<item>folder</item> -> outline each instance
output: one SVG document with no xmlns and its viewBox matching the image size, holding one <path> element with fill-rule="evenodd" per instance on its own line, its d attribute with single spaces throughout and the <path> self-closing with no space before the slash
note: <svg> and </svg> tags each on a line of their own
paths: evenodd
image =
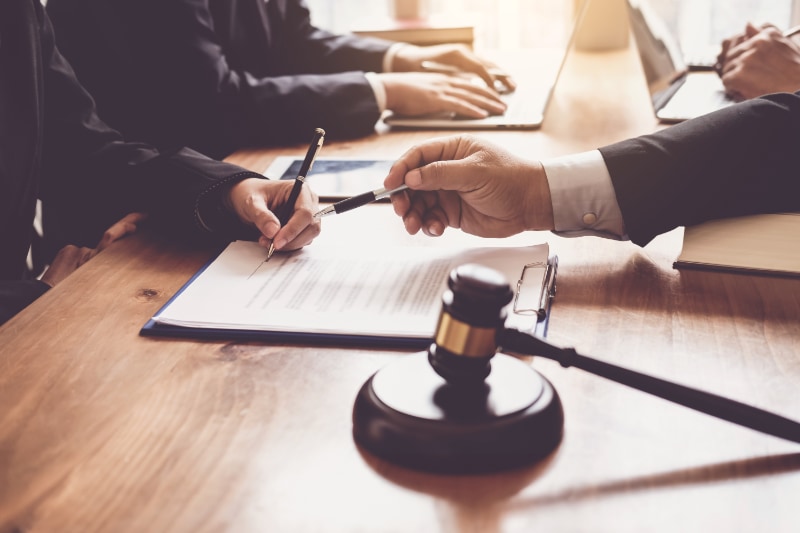
<svg viewBox="0 0 800 533">
<path fill-rule="evenodd" d="M 143 336 L 334 345 L 409 348 L 426 348 L 432 341 L 449 272 L 462 263 L 476 263 L 501 271 L 516 294 L 509 304 L 507 325 L 545 337 L 547 331 L 550 307 L 555 293 L 557 258 L 549 255 L 547 243 L 532 246 L 472 248 L 431 246 L 354 247 L 350 248 L 312 245 L 288 254 L 277 254 L 265 263 L 266 251 L 255 242 L 234 241 L 193 276 L 139 331 Z"/>
</svg>

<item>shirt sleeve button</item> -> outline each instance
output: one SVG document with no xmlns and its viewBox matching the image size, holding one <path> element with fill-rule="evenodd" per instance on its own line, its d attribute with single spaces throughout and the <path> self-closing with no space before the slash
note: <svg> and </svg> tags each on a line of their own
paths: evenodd
<svg viewBox="0 0 800 533">
<path fill-rule="evenodd" d="M 589 212 L 584 214 L 582 218 L 583 224 L 587 226 L 591 226 L 595 224 L 597 221 L 597 216 L 594 212 Z"/>
</svg>

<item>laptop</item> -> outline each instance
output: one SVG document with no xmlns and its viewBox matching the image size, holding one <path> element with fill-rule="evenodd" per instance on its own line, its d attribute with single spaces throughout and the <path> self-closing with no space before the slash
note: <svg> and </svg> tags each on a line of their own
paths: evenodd
<svg viewBox="0 0 800 533">
<path fill-rule="evenodd" d="M 390 113 L 382 119 L 384 123 L 394 128 L 407 129 L 445 129 L 468 130 L 517 129 L 538 129 L 544 120 L 544 114 L 575 38 L 577 28 L 589 2 L 583 2 L 581 10 L 574 19 L 562 42 L 552 46 L 530 49 L 530 55 L 525 56 L 524 63 L 528 79 L 524 76 L 513 76 L 518 83 L 517 88 L 512 92 L 500 95 L 507 105 L 506 113 L 499 115 L 493 115 L 480 119 L 469 118 L 451 113 L 417 116 L 401 116 Z"/>
<path fill-rule="evenodd" d="M 645 0 L 627 0 L 630 24 L 647 82 L 655 115 L 662 123 L 675 123 L 697 117 L 735 103 L 725 92 L 722 81 L 714 71 L 698 71 L 690 69 L 685 62 L 676 38 Z"/>
</svg>

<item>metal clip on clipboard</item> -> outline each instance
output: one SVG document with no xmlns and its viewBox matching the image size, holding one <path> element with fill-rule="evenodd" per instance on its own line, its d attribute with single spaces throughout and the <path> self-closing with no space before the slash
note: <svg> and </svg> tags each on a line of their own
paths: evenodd
<svg viewBox="0 0 800 533">
<path fill-rule="evenodd" d="M 556 278 L 558 262 L 557 256 L 551 256 L 547 262 L 535 262 L 524 265 L 518 281 L 517 281 L 512 311 L 517 314 L 531 316 L 536 315 L 537 321 L 535 332 L 543 337 L 546 333 L 546 320 L 548 316 L 551 302 L 556 292 Z"/>
</svg>

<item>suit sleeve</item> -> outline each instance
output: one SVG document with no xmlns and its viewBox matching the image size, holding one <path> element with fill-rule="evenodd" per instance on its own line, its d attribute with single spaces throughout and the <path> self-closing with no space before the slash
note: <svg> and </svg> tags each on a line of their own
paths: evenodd
<svg viewBox="0 0 800 533">
<path fill-rule="evenodd" d="M 96 114 L 93 100 L 77 80 L 70 66 L 55 48 L 48 20 L 44 18 L 42 24 L 42 68 L 46 90 L 43 103 L 44 135 L 40 195 L 43 205 L 44 237 L 51 256 L 65 244 L 94 247 L 108 227 L 128 213 L 146 211 L 162 233 L 184 241 L 215 243 L 254 235 L 252 228 L 241 223 L 233 213 L 216 217 L 215 231 L 209 231 L 197 218 L 204 205 L 220 205 L 219 196 L 221 185 L 260 175 L 237 166 L 211 159 L 185 147 L 165 153 L 142 143 L 126 142 L 118 132 L 108 127 Z"/>
<path fill-rule="evenodd" d="M 772 95 L 744 102 L 698 118 L 672 126 L 653 134 L 627 140 L 600 149 L 609 171 L 628 234 L 633 242 L 643 246 L 657 235 L 679 226 L 698 224 L 707 220 L 752 214 L 800 210 L 800 93 Z"/>
<path fill-rule="evenodd" d="M 380 71 L 383 57 L 391 42 L 332 34 L 312 26 L 306 5 L 298 0 L 245 0 L 234 2 L 209 2 L 205 0 L 55 0 L 47 3 L 59 35 L 59 44 L 98 101 L 98 107 L 111 124 L 129 136 L 144 139 L 163 148 L 185 145 L 219 159 L 242 147 L 307 142 L 315 127 L 324 128 L 330 138 L 348 138 L 372 133 L 381 113 L 364 71 Z"/>
<path fill-rule="evenodd" d="M 37 280 L 15 281 L 0 280 L 0 325 L 4 323 L 48 290 L 49 286 L 43 282 Z"/>
</svg>

